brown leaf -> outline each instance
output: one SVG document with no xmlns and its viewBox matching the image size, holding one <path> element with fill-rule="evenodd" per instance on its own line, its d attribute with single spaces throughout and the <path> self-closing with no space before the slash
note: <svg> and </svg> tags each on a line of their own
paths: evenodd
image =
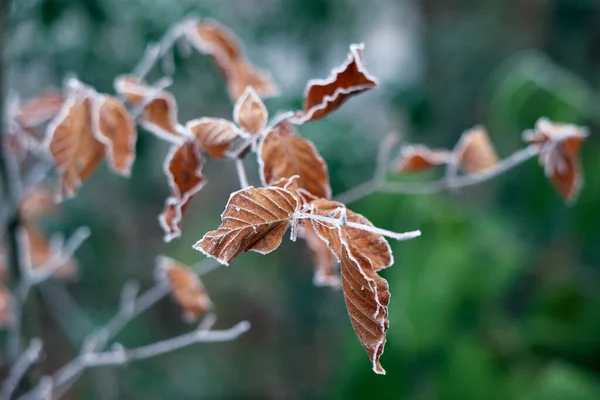
<svg viewBox="0 0 600 400">
<path fill-rule="evenodd" d="M 419 145 L 415 145 L 413 146 L 407 146 L 403 148 L 400 156 L 395 163 L 395 170 L 399 173 L 408 173 L 419 172 L 430 168 L 448 163 L 450 159 L 450 151 L 431 149 L 425 146 Z"/>
<path fill-rule="evenodd" d="M 339 108 L 343 103 L 351 97 L 377 86 L 379 82 L 364 68 L 362 53 L 364 46 L 363 44 L 354 44 L 350 46 L 350 53 L 345 63 L 341 66 L 332 70 L 330 76 L 326 79 L 316 79 L 309 81 L 305 90 L 305 98 L 303 110 L 297 113 L 290 121 L 296 124 L 300 124 L 322 118 Z"/>
<path fill-rule="evenodd" d="M 55 268 L 52 264 L 56 249 L 54 249 L 47 237 L 38 229 L 32 221 L 26 221 L 23 225 L 27 242 L 26 245 L 26 250 L 28 254 L 32 269 L 45 268 L 51 266 L 54 270 L 53 276 L 59 279 L 67 280 L 74 279 L 77 275 L 78 266 L 76 261 L 71 258 L 62 263 Z"/>
<path fill-rule="evenodd" d="M 166 256 L 160 256 L 158 259 L 158 266 L 164 273 L 174 298 L 183 312 L 186 319 L 193 322 L 212 308 L 212 303 L 204 286 L 198 277 L 190 267 Z"/>
<path fill-rule="evenodd" d="M 341 229 L 344 235 L 341 239 L 337 237 L 337 233 L 332 227 L 325 223 L 312 220 L 312 224 L 318 235 L 329 244 L 333 252 L 340 258 L 341 248 L 345 239 L 354 246 L 365 256 L 369 259 L 376 272 L 393 264 L 393 257 L 390 246 L 387 241 L 382 235 L 347 226 L 343 226 Z M 339 210 L 344 210 L 347 221 L 369 226 L 374 226 L 369 220 L 362 215 L 347 209 L 344 204 L 335 201 L 323 199 L 318 199 L 310 203 L 313 209 L 313 213 L 324 216 L 334 215 L 335 217 L 339 217 Z"/>
<path fill-rule="evenodd" d="M 116 92 L 124 95 L 129 103 L 135 106 L 143 106 L 144 108 L 142 115 L 139 120 L 140 127 L 141 126 L 158 137 L 170 141 L 177 139 L 181 140 L 184 136 L 177 129 L 178 122 L 177 117 L 178 109 L 176 101 L 172 94 L 165 90 L 149 86 L 132 76 L 120 76 L 115 79 L 114 85 Z"/>
<path fill-rule="evenodd" d="M 258 68 L 245 59 L 241 59 L 234 62 L 231 66 L 226 75 L 228 83 L 229 92 L 231 99 L 238 99 L 249 86 L 253 88 L 257 95 L 263 98 L 279 95 L 279 88 L 269 73 L 263 70 Z"/>
<path fill-rule="evenodd" d="M 388 317 L 388 307 L 390 296 L 388 284 L 386 280 L 377 275 L 369 259 L 365 256 L 354 246 L 346 243 L 342 248 L 340 257 L 342 286 L 346 306 L 354 329 L 361 343 L 367 352 L 372 363 L 373 371 L 379 374 L 386 374 L 379 361 L 383 352 L 386 339 L 386 334 L 389 324 Z"/>
<path fill-rule="evenodd" d="M 251 86 L 248 86 L 243 93 L 238 99 L 235 104 L 234 111 L 234 120 L 242 129 L 251 134 L 260 134 L 267 124 L 268 114 L 267 108 Z"/>
<path fill-rule="evenodd" d="M 5 328 L 11 325 L 13 321 L 12 306 L 12 297 L 9 291 L 4 285 L 0 285 L 0 328 Z"/>
<path fill-rule="evenodd" d="M 233 143 L 241 134 L 239 128 L 233 123 L 227 120 L 218 118 L 208 118 L 207 117 L 188 121 L 185 126 L 200 143 L 203 149 L 213 157 L 218 158 L 222 158 Z"/>
<path fill-rule="evenodd" d="M 227 83 L 230 95 L 233 100 L 237 100 L 243 93 L 248 86 L 252 86 L 261 98 L 278 94 L 278 87 L 268 74 L 252 65 L 246 58 L 240 42 L 231 30 L 213 20 L 204 20 L 188 31 L 188 41 L 201 52 L 212 57 Z"/>
<path fill-rule="evenodd" d="M 482 172 L 498 164 L 498 158 L 489 138 L 487 131 L 484 126 L 477 126 L 465 132 L 464 132 L 454 151 L 456 157 L 461 168 L 468 173 L 477 173 Z"/>
<path fill-rule="evenodd" d="M 317 197 L 330 198 L 331 194 L 327 165 L 311 142 L 298 136 L 291 124 L 284 122 L 268 132 L 261 142 L 257 154 L 260 170 L 261 179 L 264 185 L 271 185 L 283 178 L 290 178 L 295 175 L 299 175 L 297 185 Z"/>
<path fill-rule="evenodd" d="M 341 283 L 339 273 L 336 267 L 337 264 L 336 257 L 326 244 L 321 240 L 314 230 L 312 224 L 307 224 L 299 230 L 299 236 L 305 240 L 312 257 L 315 270 L 313 282 L 316 286 L 324 286 L 339 287 Z"/>
<path fill-rule="evenodd" d="M 102 161 L 105 155 L 105 146 L 95 138 L 92 127 L 92 108 L 90 95 L 74 93 L 65 101 L 60 112 L 48 127 L 47 142 L 61 180 L 61 196 L 70 197 L 74 196 L 81 183 L 86 180 Z"/>
<path fill-rule="evenodd" d="M 250 250 L 263 254 L 266 254 L 276 249 L 280 244 L 290 221 L 301 203 L 290 191 L 276 187 L 258 188 L 250 187 L 245 189 L 232 193 L 224 211 L 221 216 L 222 222 L 217 230 L 209 232 L 199 241 L 195 244 L 194 248 L 226 265 L 241 253 Z"/>
<path fill-rule="evenodd" d="M 336 226 L 322 221 L 310 220 L 317 235 L 333 252 L 340 261 L 342 287 L 347 308 L 353 327 L 361 343 L 369 355 L 374 371 L 379 374 L 386 374 L 378 360 L 383 352 L 386 339 L 386 333 L 389 323 L 387 318 L 390 295 L 388 285 L 386 280 L 377 275 L 377 271 L 392 264 L 393 258 L 387 241 L 380 235 L 344 226 Z M 348 221 L 369 225 L 369 221 L 362 216 L 345 209 L 344 204 L 324 199 L 312 201 L 312 212 L 321 215 L 337 218 L 343 217 L 344 211 Z"/>
<path fill-rule="evenodd" d="M 16 114 L 15 119 L 21 126 L 29 128 L 38 126 L 54 118 L 59 113 L 64 102 L 64 97 L 60 92 L 54 91 L 46 91 L 38 96 L 25 102 L 19 106 Z"/>
<path fill-rule="evenodd" d="M 45 215 L 57 210 L 57 205 L 54 199 L 53 193 L 46 187 L 42 186 L 38 186 L 28 189 L 24 194 L 20 203 L 20 209 L 21 217 L 25 219 L 30 219 L 39 215 Z"/>
<path fill-rule="evenodd" d="M 106 146 L 108 158 L 114 171 L 125 176 L 129 176 L 135 157 L 135 146 L 137 138 L 137 133 L 134 120 L 121 102 L 116 98 L 112 96 L 98 96 L 95 100 L 94 104 L 95 108 L 93 115 L 94 121 L 94 131 L 98 140 Z"/>
<path fill-rule="evenodd" d="M 207 180 L 202 174 L 203 160 L 197 140 L 189 140 L 181 145 L 174 146 L 165 160 L 164 169 L 168 179 L 170 188 L 172 193 L 171 197 L 167 199 L 164 211 L 159 215 L 159 221 L 165 232 L 164 240 L 168 242 L 180 235 L 180 227 L 182 215 L 192 197 L 206 184 Z"/>
<path fill-rule="evenodd" d="M 540 163 L 543 167 L 546 175 L 567 202 L 573 202 L 577 197 L 581 189 L 583 182 L 579 160 L 579 149 L 588 135 L 587 130 L 582 127 L 574 125 L 554 123 L 545 118 L 541 118 L 536 124 L 535 130 L 525 131 L 523 137 L 528 142 L 540 147 Z"/>
</svg>

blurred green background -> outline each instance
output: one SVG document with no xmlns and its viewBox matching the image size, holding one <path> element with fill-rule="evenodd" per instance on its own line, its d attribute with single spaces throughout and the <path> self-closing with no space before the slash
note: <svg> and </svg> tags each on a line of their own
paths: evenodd
<svg viewBox="0 0 600 400">
<path fill-rule="evenodd" d="M 541 116 L 588 126 L 592 134 L 581 152 L 586 184 L 576 204 L 566 207 L 533 160 L 495 180 L 457 193 L 430 196 L 374 195 L 350 205 L 380 227 L 398 231 L 422 229 L 422 238 L 392 245 L 397 264 L 381 273 L 391 283 L 390 328 L 382 363 L 388 375 L 377 377 L 352 329 L 340 291 L 312 286 L 312 264 L 304 244 L 287 241 L 272 255 L 247 254 L 202 278 L 216 306 L 218 328 L 226 328 L 243 319 L 252 322 L 252 330 L 233 343 L 198 345 L 161 357 L 117 368 L 85 373 L 66 398 L 76 399 L 195 399 L 200 398 L 321 399 L 600 399 L 600 184 L 597 130 L 600 125 L 600 3 L 596 0 L 261 0 L 202 1 L 198 0 L 13 0 L 8 53 L 8 87 L 26 98 L 49 86 L 58 87 L 69 72 L 101 91 L 112 92 L 112 77 L 132 70 L 149 42 L 157 40 L 169 26 L 188 15 L 213 18 L 231 27 L 245 42 L 249 58 L 272 73 L 283 89 L 283 96 L 266 101 L 271 112 L 300 107 L 306 80 L 324 77 L 345 59 L 349 43 L 365 41 L 368 69 L 381 80 L 381 87 L 352 100 L 332 116 L 300 128 L 301 135 L 313 140 L 328 163 L 335 194 L 370 179 L 380 138 L 391 130 L 401 133 L 403 142 L 450 148 L 468 127 L 485 123 L 501 157 L 523 146 L 519 135 Z M 71 232 L 79 225 L 89 225 L 94 234 L 79 252 L 80 280 L 66 287 L 86 316 L 67 315 L 67 326 L 58 325 L 46 309 L 43 318 L 47 373 L 73 357 L 88 331 L 108 320 L 117 309 L 121 287 L 128 279 L 140 280 L 143 289 L 153 284 L 154 257 L 161 252 L 192 265 L 203 257 L 190 246 L 216 225 L 229 193 L 238 187 L 233 164 L 210 160 L 205 170 L 209 183 L 192 203 L 181 240 L 164 245 L 156 218 L 169 191 L 160 166 L 169 146 L 140 131 L 137 160 L 130 181 L 110 174 L 105 165 L 90 178 L 77 198 L 65 203 L 62 213 L 44 222 L 48 232 Z M 232 109 L 225 86 L 212 62 L 206 56 L 176 52 L 173 91 L 178 101 L 180 121 L 205 116 L 230 117 Z M 174 336 L 194 328 L 184 323 L 175 305 L 168 298 L 135 321 L 116 340 L 130 348 Z M 258 184 L 255 161 L 247 160 L 251 183 Z M 58 296 L 47 308 L 61 309 Z M 158 67 L 149 80 L 163 75 Z"/>
</svg>

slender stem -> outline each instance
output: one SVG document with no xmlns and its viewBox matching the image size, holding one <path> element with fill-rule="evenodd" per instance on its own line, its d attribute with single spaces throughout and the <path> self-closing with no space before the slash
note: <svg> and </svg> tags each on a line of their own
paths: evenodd
<svg viewBox="0 0 600 400">
<path fill-rule="evenodd" d="M 240 185 L 242 189 L 249 187 L 249 185 L 244 165 L 242 159 L 235 159 L 236 171 L 239 179 Z"/>
<path fill-rule="evenodd" d="M 166 55 L 183 35 L 185 35 L 189 28 L 193 26 L 197 21 L 194 19 L 186 19 L 174 25 L 166 32 L 158 43 L 148 45 L 148 46 L 142 58 L 134 70 L 133 75 L 140 79 L 140 80 L 144 78 L 162 57 Z"/>
<path fill-rule="evenodd" d="M 295 219 L 311 219 L 317 221 L 324 222 L 339 227 L 346 226 L 378 234 L 402 241 L 405 240 L 409 240 L 420 236 L 421 232 L 419 230 L 411 231 L 403 233 L 399 233 L 379 228 L 369 225 L 362 224 L 344 220 L 345 219 L 336 218 L 309 213 L 299 213 L 295 214 Z"/>
<path fill-rule="evenodd" d="M 248 321 L 243 321 L 226 330 L 214 331 L 201 329 L 169 339 L 129 350 L 121 348 L 112 351 L 96 353 L 85 353 L 76 358 L 54 373 L 52 377 L 53 387 L 56 390 L 69 383 L 86 369 L 103 366 L 111 366 L 122 365 L 132 361 L 147 359 L 168 353 L 197 343 L 208 342 L 222 342 L 234 340 L 250 329 L 250 325 Z"/>
<path fill-rule="evenodd" d="M 31 341 L 28 347 L 19 357 L 12 366 L 8 376 L 2 386 L 2 389 L 0 393 L 2 399 L 10 400 L 14 392 L 25 375 L 31 366 L 38 361 L 42 348 L 42 343 L 40 339 L 34 337 Z"/>
<path fill-rule="evenodd" d="M 71 258 L 83 242 L 88 238 L 90 233 L 89 228 L 85 227 L 81 227 L 69 238 L 62 249 L 51 257 L 47 264 L 41 266 L 35 270 L 31 270 L 31 266 L 23 266 L 22 275 L 18 285 L 15 291 L 13 305 L 13 324 L 9 327 L 7 343 L 8 353 L 17 357 L 20 352 L 21 344 L 21 330 L 24 314 L 24 308 L 32 288 L 51 277 L 65 262 Z"/>
<path fill-rule="evenodd" d="M 474 185 L 489 180 L 502 174 L 539 154 L 539 146 L 531 145 L 514 153 L 510 156 L 504 159 L 495 166 L 482 172 L 459 176 L 450 182 L 448 182 L 444 179 L 427 183 L 415 184 L 412 185 L 400 182 L 387 182 L 377 190 L 388 193 L 425 194 L 440 192 L 449 189 L 457 189 Z"/>
<path fill-rule="evenodd" d="M 334 200 L 347 204 L 351 203 L 377 192 L 416 195 L 434 194 L 448 190 L 454 190 L 470 186 L 481 183 L 496 177 L 504 173 L 538 155 L 539 155 L 539 147 L 535 145 L 531 145 L 514 153 L 501 161 L 493 167 L 482 172 L 463 175 L 453 175 L 451 170 L 447 173 L 450 175 L 434 181 L 426 182 L 392 182 L 374 179 L 363 183 L 337 196 Z"/>
</svg>

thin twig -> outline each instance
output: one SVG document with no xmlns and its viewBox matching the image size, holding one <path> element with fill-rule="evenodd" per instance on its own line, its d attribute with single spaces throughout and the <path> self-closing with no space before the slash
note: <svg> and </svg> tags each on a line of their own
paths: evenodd
<svg viewBox="0 0 600 400">
<path fill-rule="evenodd" d="M 249 185 L 246 173 L 244 164 L 242 159 L 235 159 L 236 171 L 239 179 L 240 185 L 242 189 L 249 187 Z"/>
<path fill-rule="evenodd" d="M 29 266 L 24 266 L 21 279 L 15 291 L 12 310 L 14 319 L 8 331 L 7 345 L 8 347 L 8 353 L 14 356 L 20 354 L 21 342 L 21 330 L 23 318 L 23 309 L 32 288 L 50 277 L 68 260 L 73 257 L 75 252 L 90 234 L 89 227 L 80 228 L 68 239 L 63 248 L 59 253 L 53 254 L 48 263 L 34 270 Z"/>
<path fill-rule="evenodd" d="M 106 347 L 111 340 L 130 322 L 168 294 L 169 290 L 164 281 L 159 281 L 156 285 L 149 289 L 137 298 L 132 299 L 133 303 L 126 305 L 121 304 L 121 307 L 115 316 L 109 320 L 105 326 L 87 339 L 82 351 L 85 352 L 92 352 L 99 351 Z M 199 263 L 194 268 L 199 276 L 205 275 L 221 265 L 212 259 L 206 259 Z"/>
<path fill-rule="evenodd" d="M 531 145 L 516 152 L 504 159 L 494 166 L 482 172 L 455 176 L 451 180 L 446 177 L 434 181 L 426 182 L 391 182 L 383 180 L 379 181 L 375 179 L 365 182 L 335 197 L 335 200 L 347 204 L 351 203 L 377 192 L 417 195 L 432 194 L 442 192 L 448 190 L 454 190 L 470 186 L 484 182 L 500 175 L 534 157 L 539 154 L 539 147 L 535 145 Z"/>
<path fill-rule="evenodd" d="M 96 353 L 84 353 L 54 373 L 52 377 L 53 386 L 54 390 L 59 390 L 87 369 L 103 366 L 115 366 L 127 364 L 128 362 L 146 359 L 168 353 L 197 343 L 214 342 L 224 342 L 234 340 L 249 330 L 251 324 L 247 321 L 242 321 L 235 325 L 231 328 L 226 330 L 213 331 L 201 329 L 169 339 L 133 349 L 125 349 L 121 347 L 111 351 Z"/>
<path fill-rule="evenodd" d="M 418 230 L 401 233 L 399 233 L 383 229 L 368 225 L 348 221 L 343 218 L 337 218 L 319 215 L 317 214 L 299 212 L 294 214 L 295 219 L 311 219 L 313 220 L 327 223 L 337 227 L 347 226 L 369 232 L 380 234 L 400 241 L 413 239 L 420 236 L 421 232 Z"/>
<path fill-rule="evenodd" d="M 443 179 L 436 181 L 426 183 L 414 184 L 410 184 L 402 182 L 386 182 L 382 187 L 378 188 L 379 191 L 387 193 L 420 194 L 427 194 L 440 192 L 449 189 L 458 189 L 474 185 L 489 180 L 502 174 L 539 154 L 539 147 L 535 145 L 531 145 L 514 153 L 510 156 L 504 159 L 496 165 L 482 172 L 458 176 L 450 183 Z"/>
<path fill-rule="evenodd" d="M 42 343 L 40 339 L 34 337 L 31 341 L 28 347 L 19 357 L 12 366 L 8 376 L 3 384 L 0 398 L 4 400 L 10 400 L 14 392 L 25 375 L 31 366 L 36 363 L 40 356 L 42 348 Z"/>
<path fill-rule="evenodd" d="M 189 18 L 191 19 L 186 19 L 172 26 L 163 36 L 157 44 L 149 44 L 142 58 L 138 64 L 134 69 L 133 75 L 142 80 L 150 71 L 172 48 L 183 35 L 185 35 L 192 26 L 197 23 L 197 19 Z"/>
</svg>

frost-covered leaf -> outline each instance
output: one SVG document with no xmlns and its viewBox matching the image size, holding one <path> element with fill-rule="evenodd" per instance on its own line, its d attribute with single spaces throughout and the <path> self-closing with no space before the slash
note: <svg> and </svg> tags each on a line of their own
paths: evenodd
<svg viewBox="0 0 600 400">
<path fill-rule="evenodd" d="M 297 185 L 318 198 L 331 198 L 331 190 L 327 166 L 312 142 L 302 138 L 296 134 L 292 125 L 287 122 L 283 122 L 268 132 L 261 142 L 257 154 L 260 170 L 261 180 L 264 185 L 271 185 L 283 178 L 291 178 L 297 174 Z"/>
<path fill-rule="evenodd" d="M 277 187 L 258 188 L 251 187 L 232 193 L 224 211 L 221 216 L 222 222 L 217 230 L 209 232 L 199 241 L 195 244 L 194 248 L 226 265 L 241 253 L 250 250 L 266 254 L 276 249 L 280 244 L 290 221 L 300 204 L 298 198 L 288 190 Z"/>
<path fill-rule="evenodd" d="M 135 146 L 137 138 L 137 132 L 135 126 L 135 122 L 125 107 L 116 97 L 101 95 L 95 98 L 94 103 L 93 123 L 96 138 L 106 146 L 108 159 L 113 170 L 122 175 L 129 176 L 135 157 Z"/>
<path fill-rule="evenodd" d="M 377 275 L 369 259 L 354 246 L 350 244 L 342 246 L 340 257 L 342 286 L 345 301 L 352 325 L 361 343 L 367 352 L 372 363 L 373 371 L 379 374 L 386 374 L 379 361 L 383 352 L 386 339 L 386 333 L 389 325 L 388 316 L 388 306 L 390 299 L 390 294 L 388 284 L 386 280 Z"/>
<path fill-rule="evenodd" d="M 419 172 L 430 168 L 448 163 L 450 159 L 450 151 L 431 149 L 425 146 L 419 145 L 411 145 L 403 148 L 400 155 L 395 163 L 395 171 L 399 173 L 408 173 Z"/>
<path fill-rule="evenodd" d="M 540 163 L 544 169 L 545 173 L 557 190 L 567 202 L 575 201 L 581 189 L 583 182 L 579 160 L 579 149 L 588 135 L 587 129 L 575 125 L 554 123 L 545 118 L 541 118 L 536 124 L 535 130 L 526 131 L 523 136 L 524 140 L 540 147 Z"/>
<path fill-rule="evenodd" d="M 313 226 L 318 234 L 328 242 L 334 253 L 339 257 L 341 251 L 340 247 L 346 239 L 360 251 L 364 255 L 368 257 L 376 271 L 393 265 L 393 257 L 390 246 L 387 241 L 382 235 L 353 227 L 345 226 L 340 228 L 344 236 L 340 239 L 330 225 L 326 223 L 312 220 Z M 311 202 L 312 212 L 319 215 L 339 217 L 343 212 L 347 221 L 368 226 L 374 225 L 364 216 L 347 209 L 344 204 L 335 201 L 323 199 L 319 199 Z"/>
<path fill-rule="evenodd" d="M 299 237 L 304 239 L 312 257 L 315 271 L 314 272 L 313 283 L 317 286 L 324 286 L 339 287 L 341 282 L 338 269 L 336 268 L 337 262 L 336 257 L 326 244 L 319 237 L 314 230 L 313 225 L 309 223 L 299 229 Z"/>
<path fill-rule="evenodd" d="M 165 160 L 164 169 L 167 176 L 172 195 L 166 201 L 165 208 L 159 216 L 159 221 L 161 226 L 165 232 L 164 240 L 168 242 L 180 235 L 180 230 L 181 218 L 184 211 L 192 197 L 208 182 L 202 173 L 202 168 L 204 163 L 197 140 L 190 140 L 178 146 L 174 145 Z"/>
<path fill-rule="evenodd" d="M 22 126 L 28 128 L 35 127 L 52 119 L 59 113 L 65 100 L 62 94 L 57 91 L 49 90 L 19 105 L 14 119 Z"/>
<path fill-rule="evenodd" d="M 379 361 L 385 345 L 386 333 L 389 323 L 387 318 L 390 295 L 387 281 L 378 275 L 377 271 L 394 263 L 390 248 L 385 238 L 378 234 L 342 225 L 336 225 L 312 219 L 311 224 L 316 234 L 329 248 L 336 256 L 340 262 L 342 287 L 347 308 L 353 327 L 361 343 L 366 350 L 371 360 L 374 371 L 379 374 L 385 373 Z M 345 220 L 371 226 L 370 222 L 363 216 L 347 210 L 343 204 L 329 200 L 322 199 L 311 202 L 312 212 L 318 215 L 344 220 L 345 214 Z"/>
<path fill-rule="evenodd" d="M 261 98 L 278 94 L 278 87 L 269 74 L 255 67 L 245 56 L 242 46 L 234 33 L 228 28 L 212 20 L 202 20 L 188 31 L 187 35 L 189 42 L 201 52 L 211 56 L 227 83 L 230 96 L 233 100 L 237 100 L 243 93 L 248 86 L 252 87 Z"/>
<path fill-rule="evenodd" d="M 210 118 L 206 117 L 188 121 L 185 126 L 190 132 L 199 142 L 204 150 L 213 157 L 218 158 L 222 158 L 233 143 L 241 134 L 239 128 L 232 122 L 224 119 L 216 118 Z"/>
<path fill-rule="evenodd" d="M 322 118 L 339 108 L 343 103 L 351 97 L 372 88 L 376 87 L 378 83 L 377 79 L 371 75 L 364 66 L 362 53 L 364 46 L 363 44 L 354 44 L 350 46 L 350 51 L 348 58 L 344 64 L 337 68 L 333 69 L 329 77 L 325 79 L 314 79 L 309 81 L 305 90 L 303 110 L 297 113 L 290 121 L 296 124 L 300 124 Z"/>
<path fill-rule="evenodd" d="M 171 93 L 166 90 L 149 86 L 132 76 L 120 76 L 115 79 L 114 84 L 116 92 L 124 95 L 128 102 L 135 107 L 143 107 L 142 115 L 139 118 L 139 125 L 160 138 L 170 141 L 182 140 L 183 136 L 177 129 L 178 121 L 177 117 L 178 111 L 178 107 L 174 97 Z"/>
<path fill-rule="evenodd" d="M 236 102 L 234 109 L 234 120 L 242 129 L 251 134 L 259 134 L 265 128 L 268 118 L 268 112 L 266 107 L 260 98 L 252 87 L 249 85 Z"/>
<path fill-rule="evenodd" d="M 175 300 L 183 312 L 185 320 L 194 321 L 204 314 L 212 308 L 212 303 L 204 286 L 198 277 L 190 267 L 171 258 L 164 256 L 159 256 L 158 263 L 159 273 L 164 274 L 172 294 Z"/>
<path fill-rule="evenodd" d="M 60 176 L 61 196 L 66 197 L 73 197 L 79 187 L 91 174 L 102 161 L 105 155 L 105 146 L 99 142 L 93 132 L 92 123 L 92 95 L 78 91 L 71 94 L 63 105 L 60 112 L 48 126 L 46 140 Z"/>
<path fill-rule="evenodd" d="M 482 126 L 477 126 L 463 133 L 454 151 L 455 156 L 461 169 L 468 173 L 475 173 L 482 172 L 498 164 L 498 158 L 489 137 L 486 129 Z"/>
</svg>

